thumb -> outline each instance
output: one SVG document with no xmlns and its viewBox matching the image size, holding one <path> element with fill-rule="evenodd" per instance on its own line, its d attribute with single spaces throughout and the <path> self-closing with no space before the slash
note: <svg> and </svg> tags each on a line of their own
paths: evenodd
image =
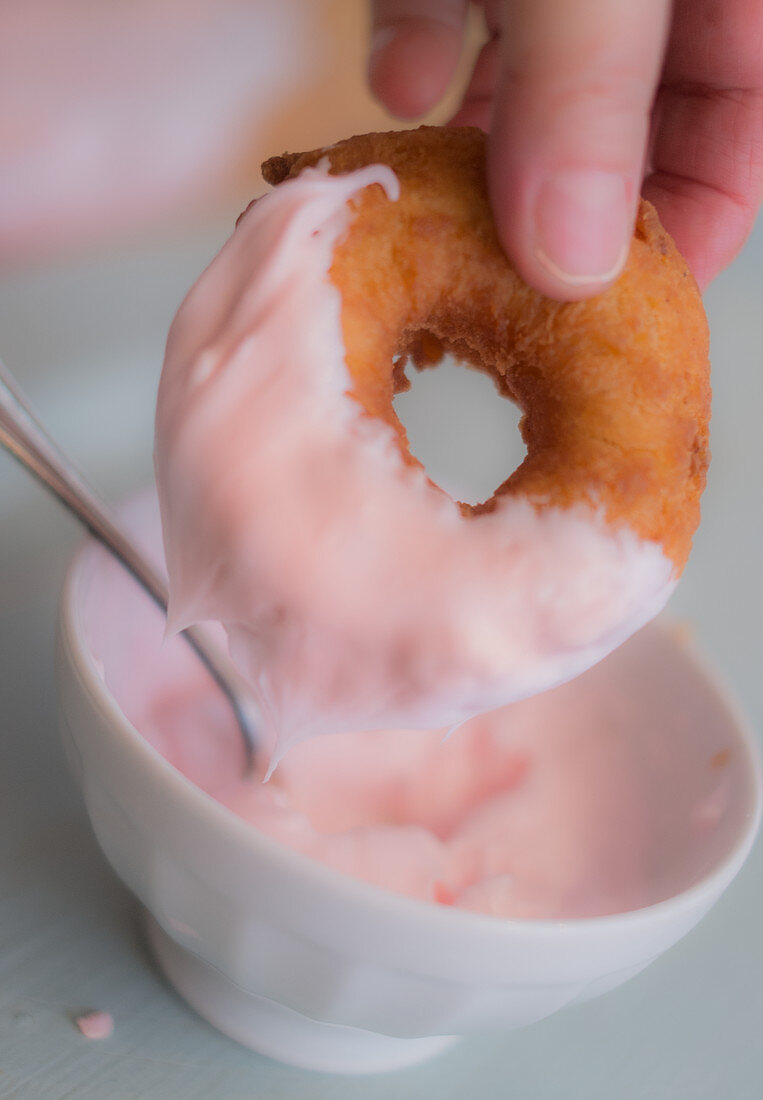
<svg viewBox="0 0 763 1100">
<path fill-rule="evenodd" d="M 572 300 L 592 296 L 614 280 L 624 265 L 633 228 L 649 132 L 650 114 L 664 50 L 670 7 L 668 0 L 515 0 L 505 3 L 504 32 L 489 151 L 489 179 L 496 222 L 503 244 L 525 280 L 550 297 Z"/>
</svg>

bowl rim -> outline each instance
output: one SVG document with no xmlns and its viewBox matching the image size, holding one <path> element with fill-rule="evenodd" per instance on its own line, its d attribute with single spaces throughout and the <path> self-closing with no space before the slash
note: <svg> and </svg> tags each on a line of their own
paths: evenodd
<svg viewBox="0 0 763 1100">
<path fill-rule="evenodd" d="M 107 550 L 91 535 L 80 544 L 67 569 L 59 599 L 58 631 L 65 653 L 87 699 L 142 764 L 171 786 L 190 807 L 195 803 L 216 828 L 232 833 L 239 844 L 255 850 L 270 862 L 277 860 L 283 869 L 339 895 L 344 894 L 354 907 L 372 908 L 375 918 L 390 916 L 416 923 L 433 921 L 451 933 L 496 938 L 523 936 L 531 940 L 560 939 L 571 940 L 616 935 L 669 917 L 676 919 L 697 911 L 701 915 L 726 888 L 744 864 L 754 844 L 763 813 L 763 773 L 757 740 L 749 719 L 720 674 L 693 642 L 680 644 L 668 620 L 661 616 L 641 629 L 659 632 L 691 666 L 694 673 L 706 683 L 726 714 L 738 744 L 744 748 L 750 804 L 740 823 L 738 835 L 719 862 L 692 884 L 669 897 L 636 909 L 594 917 L 546 918 L 518 918 L 500 917 L 423 900 L 375 885 L 317 861 L 258 830 L 189 779 L 145 739 L 122 711 L 99 673 L 95 658 L 85 643 L 82 596 L 90 565 Z M 59 646 L 57 669 L 60 679 L 62 658 Z"/>
</svg>

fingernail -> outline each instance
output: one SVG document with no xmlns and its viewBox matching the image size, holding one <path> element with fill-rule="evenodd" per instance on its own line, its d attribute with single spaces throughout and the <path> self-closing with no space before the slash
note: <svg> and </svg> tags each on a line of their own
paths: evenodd
<svg viewBox="0 0 763 1100">
<path fill-rule="evenodd" d="M 630 205 L 628 199 L 628 183 L 624 176 L 604 171 L 584 171 L 566 170 L 549 177 L 540 185 L 535 206 L 535 252 L 538 259 L 555 277 L 572 286 L 610 282 L 619 272 L 627 257 L 630 233 Z"/>
</svg>

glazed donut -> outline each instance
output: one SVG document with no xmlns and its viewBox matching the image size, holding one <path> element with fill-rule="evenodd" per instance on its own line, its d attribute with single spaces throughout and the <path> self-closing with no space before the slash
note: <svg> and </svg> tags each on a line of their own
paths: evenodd
<svg viewBox="0 0 763 1100">
<path fill-rule="evenodd" d="M 592 665 L 662 609 L 685 563 L 697 522 L 708 457 L 709 380 L 707 328 L 696 284 L 650 205 L 642 201 L 626 269 L 611 289 L 592 300 L 567 304 L 549 300 L 524 284 L 498 244 L 486 192 L 484 135 L 474 129 L 425 129 L 359 136 L 322 150 L 273 158 L 262 169 L 273 190 L 248 207 L 231 239 L 183 303 L 170 334 L 157 411 L 157 475 L 175 628 L 206 618 L 224 622 L 234 656 L 259 699 L 265 724 L 283 748 L 314 733 L 385 727 L 449 727 L 480 712 L 551 687 Z M 411 453 L 392 403 L 407 359 L 429 366 L 445 351 L 492 377 L 501 393 L 520 405 L 527 457 L 487 501 L 473 507 L 455 502 L 430 481 Z"/>
</svg>

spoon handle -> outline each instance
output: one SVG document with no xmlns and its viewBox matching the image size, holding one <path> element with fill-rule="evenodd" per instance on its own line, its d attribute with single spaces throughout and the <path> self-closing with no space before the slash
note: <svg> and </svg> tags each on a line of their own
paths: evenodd
<svg viewBox="0 0 763 1100">
<path fill-rule="evenodd" d="M 97 495 L 54 442 L 32 411 L 10 372 L 0 361 L 0 443 L 77 517 L 92 535 L 97 539 L 122 563 L 166 614 L 168 594 L 166 581 L 114 519 Z M 247 764 L 252 765 L 256 736 L 245 691 L 227 656 L 196 626 L 181 632 L 231 703 L 244 741 Z"/>
<path fill-rule="evenodd" d="M 35 416 L 9 371 L 0 362 L 0 443 L 71 511 L 93 535 L 107 547 L 137 579 L 166 613 L 168 595 L 165 581 L 118 526 L 89 485 L 57 447 Z"/>
</svg>

